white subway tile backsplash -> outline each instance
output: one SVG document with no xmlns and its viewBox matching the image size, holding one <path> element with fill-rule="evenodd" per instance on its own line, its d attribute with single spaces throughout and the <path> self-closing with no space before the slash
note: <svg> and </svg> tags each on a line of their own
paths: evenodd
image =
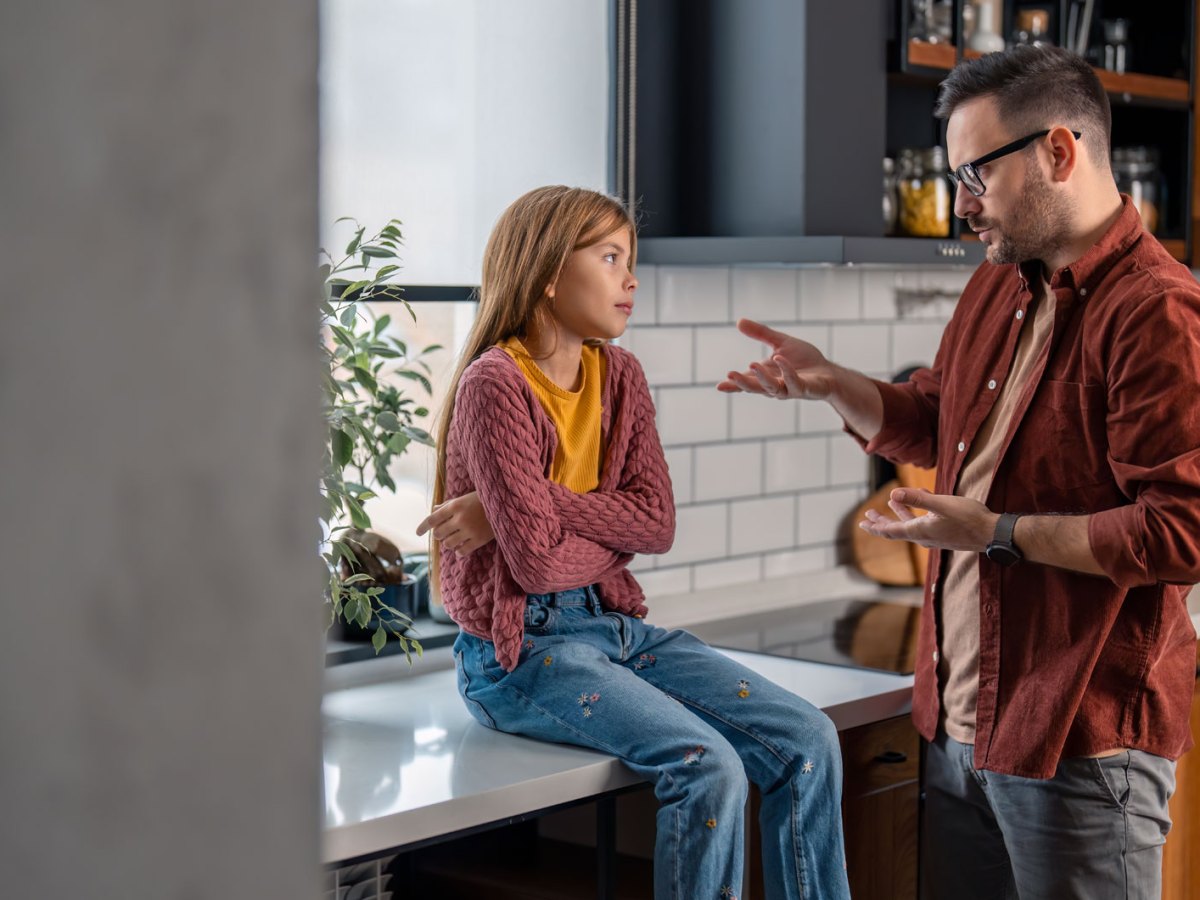
<svg viewBox="0 0 1200 900">
<path fill-rule="evenodd" d="M 693 329 L 689 327 L 631 327 L 622 338 L 623 346 L 637 356 L 651 385 L 676 384 L 691 384 L 693 380 Z"/>
<path fill-rule="evenodd" d="M 921 271 L 916 269 L 905 270 L 865 270 L 861 273 L 862 283 L 862 319 L 882 319 L 893 320 L 899 317 L 897 302 L 897 290 L 919 290 L 921 285 Z"/>
<path fill-rule="evenodd" d="M 860 485 L 868 482 L 870 475 L 869 458 L 858 443 L 846 433 L 828 436 L 829 468 L 829 482 L 831 486 L 848 485 Z"/>
<path fill-rule="evenodd" d="M 755 267 L 733 267 L 731 280 L 732 294 L 732 319 L 747 318 L 762 322 L 791 321 L 797 319 L 797 295 L 798 269 L 782 267 L 759 268 Z"/>
<path fill-rule="evenodd" d="M 638 282 L 634 295 L 634 308 L 633 315 L 630 321 L 633 326 L 652 325 L 658 321 L 657 300 L 657 266 L 651 265 L 637 265 L 635 272 Z"/>
<path fill-rule="evenodd" d="M 726 267 L 687 267 L 659 266 L 657 274 L 657 289 L 658 323 L 663 324 L 730 323 L 730 269 Z"/>
<path fill-rule="evenodd" d="M 790 400 L 783 401 L 757 394 L 738 393 L 731 396 L 732 435 L 733 439 L 795 434 L 798 426 L 799 401 Z"/>
<path fill-rule="evenodd" d="M 637 554 L 628 566 L 628 570 L 636 574 L 653 570 L 657 564 L 658 557 L 654 555 Z"/>
<path fill-rule="evenodd" d="M 666 446 L 724 440 L 728 436 L 729 396 L 719 392 L 712 386 L 695 387 L 666 387 L 658 389 L 657 421 L 661 439 Z"/>
<path fill-rule="evenodd" d="M 890 354 L 890 326 L 886 324 L 841 324 L 832 326 L 832 347 L 830 358 L 836 363 L 869 374 L 889 374 L 892 369 Z"/>
<path fill-rule="evenodd" d="M 736 501 L 730 504 L 730 554 L 735 555 L 792 547 L 796 544 L 795 509 L 795 499 L 792 495 L 751 500 Z"/>
<path fill-rule="evenodd" d="M 827 439 L 821 435 L 816 437 L 766 441 L 765 454 L 765 492 L 772 493 L 827 486 Z"/>
<path fill-rule="evenodd" d="M 798 270 L 798 309 L 800 321 L 832 321 L 855 320 L 860 319 L 861 297 L 861 283 L 859 270 L 834 267 L 822 267 Z"/>
<path fill-rule="evenodd" d="M 748 557 L 698 565 L 693 567 L 693 577 L 696 590 L 729 586 L 756 582 L 762 579 L 761 571 L 762 569 L 761 556 Z"/>
<path fill-rule="evenodd" d="M 799 406 L 799 425 L 801 433 L 836 432 L 842 432 L 844 425 L 843 421 L 829 404 L 823 401 L 806 401 L 796 401 Z"/>
<path fill-rule="evenodd" d="M 763 558 L 763 579 L 769 579 L 813 572 L 829 567 L 826 561 L 827 555 L 824 549 L 818 547 L 801 550 L 794 550 L 765 554 Z"/>
<path fill-rule="evenodd" d="M 727 326 L 699 327 L 695 328 L 695 383 L 714 385 L 725 378 L 729 371 L 747 371 L 750 362 L 761 360 L 767 353 L 766 346 L 743 335 L 732 325 Z"/>
<path fill-rule="evenodd" d="M 692 589 L 691 567 L 686 565 L 664 570 L 638 574 L 637 579 L 648 600 L 655 598 L 685 593 Z"/>
<path fill-rule="evenodd" d="M 695 448 L 695 500 L 699 502 L 710 500 L 759 495 L 763 491 L 762 442 L 752 441 L 744 443 L 717 444 Z"/>
<path fill-rule="evenodd" d="M 664 453 L 672 483 L 673 494 L 676 505 L 692 503 L 693 497 L 693 474 L 692 457 L 695 449 L 687 446 L 674 448 L 665 448 Z"/>
<path fill-rule="evenodd" d="M 892 360 L 897 371 L 912 365 L 932 365 L 945 326 L 939 322 L 899 322 L 892 326 Z"/>
<path fill-rule="evenodd" d="M 920 283 L 922 288 L 931 289 L 950 294 L 960 295 L 974 272 L 975 268 L 948 268 L 940 267 L 921 270 Z"/>
<path fill-rule="evenodd" d="M 714 561 L 728 556 L 727 542 L 729 519 L 727 503 L 679 507 L 676 514 L 676 532 L 674 544 L 671 550 L 660 558 L 657 568 L 661 569 L 688 563 Z"/>
<path fill-rule="evenodd" d="M 833 542 L 845 532 L 846 527 L 857 527 L 856 523 L 847 523 L 847 519 L 867 495 L 865 482 L 862 486 L 801 495 L 799 499 L 799 527 L 798 544 L 803 545 Z"/>
</svg>

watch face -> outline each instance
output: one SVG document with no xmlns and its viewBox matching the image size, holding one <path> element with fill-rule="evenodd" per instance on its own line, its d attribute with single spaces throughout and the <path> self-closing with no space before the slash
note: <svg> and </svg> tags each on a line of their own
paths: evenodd
<svg viewBox="0 0 1200 900">
<path fill-rule="evenodd" d="M 1011 566 L 1023 559 L 1021 555 L 1012 545 L 997 543 L 993 543 L 988 545 L 985 551 L 986 556 L 991 560 L 1003 566 Z"/>
</svg>

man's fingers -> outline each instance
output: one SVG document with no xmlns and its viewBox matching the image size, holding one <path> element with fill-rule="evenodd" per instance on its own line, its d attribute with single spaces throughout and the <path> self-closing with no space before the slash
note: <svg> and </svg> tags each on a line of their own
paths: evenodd
<svg viewBox="0 0 1200 900">
<path fill-rule="evenodd" d="M 944 514 L 948 511 L 949 505 L 943 496 L 922 489 L 906 488 L 899 488 L 892 491 L 889 502 L 894 501 L 909 507 L 926 510 L 935 513 Z"/>
<path fill-rule="evenodd" d="M 742 334 L 777 348 L 788 340 L 790 336 L 753 320 L 742 318 L 737 322 L 737 328 Z"/>
<path fill-rule="evenodd" d="M 776 396 L 780 391 L 780 382 L 777 376 L 770 372 L 768 368 L 761 363 L 752 363 L 751 369 L 758 381 L 763 392 L 770 396 Z"/>
<path fill-rule="evenodd" d="M 909 507 L 892 498 L 888 502 L 888 506 L 896 513 L 898 521 L 910 521 L 916 517 Z"/>
<path fill-rule="evenodd" d="M 730 372 L 728 375 L 728 382 L 722 382 L 722 384 L 730 383 L 735 390 L 751 393 L 760 394 L 764 393 L 763 388 L 753 373 L 735 372 Z M 719 389 L 722 389 L 721 385 L 717 385 Z"/>
</svg>

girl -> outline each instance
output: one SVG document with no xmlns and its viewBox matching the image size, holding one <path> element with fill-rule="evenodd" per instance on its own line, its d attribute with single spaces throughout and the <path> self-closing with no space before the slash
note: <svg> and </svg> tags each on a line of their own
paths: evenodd
<svg viewBox="0 0 1200 900">
<path fill-rule="evenodd" d="M 498 220 L 485 251 L 479 312 L 451 386 L 439 429 L 435 508 L 417 532 L 433 531 L 442 601 L 462 630 L 454 646 L 459 689 L 472 716 L 490 728 L 612 753 L 654 784 L 658 802 L 655 872 L 655 898 L 721 900 L 741 893 L 746 776 L 762 790 L 761 825 L 767 898 L 847 897 L 839 801 L 841 772 L 836 731 L 820 710 L 722 655 L 686 632 L 661 630 L 645 621 L 644 595 L 627 567 L 635 553 L 664 553 L 672 544 L 675 521 L 672 491 L 644 374 L 633 355 L 606 342 L 621 336 L 634 307 L 635 223 L 619 202 L 592 191 L 559 186 L 536 189 L 514 202 Z"/>
</svg>

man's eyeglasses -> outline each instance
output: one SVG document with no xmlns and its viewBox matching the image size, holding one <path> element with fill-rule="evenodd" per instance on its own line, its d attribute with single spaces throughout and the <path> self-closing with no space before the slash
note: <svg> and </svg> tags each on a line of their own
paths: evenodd
<svg viewBox="0 0 1200 900">
<path fill-rule="evenodd" d="M 977 197 L 984 195 L 986 188 L 976 168 L 1023 149 L 1034 141 L 1049 134 L 1051 129 L 1045 129 L 1020 138 L 972 161 L 959 166 L 952 172 L 945 173 L 955 190 L 960 182 L 967 187 L 971 194 Z M 1081 139 L 1081 132 L 1071 131 L 1076 140 Z"/>
</svg>

